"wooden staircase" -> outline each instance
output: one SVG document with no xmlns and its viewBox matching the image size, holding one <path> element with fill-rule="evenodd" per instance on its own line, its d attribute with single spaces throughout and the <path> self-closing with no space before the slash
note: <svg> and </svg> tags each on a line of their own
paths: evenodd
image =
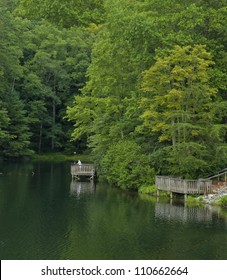
<svg viewBox="0 0 227 280">
<path fill-rule="evenodd" d="M 223 189 L 224 191 L 226 187 L 227 189 L 227 168 L 221 170 L 215 174 L 212 175 L 207 178 L 208 179 L 212 180 L 212 192 L 215 193 L 221 192 Z"/>
</svg>

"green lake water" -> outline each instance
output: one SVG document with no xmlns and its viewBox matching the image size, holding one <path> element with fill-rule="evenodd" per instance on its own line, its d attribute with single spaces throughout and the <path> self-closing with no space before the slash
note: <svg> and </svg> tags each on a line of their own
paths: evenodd
<svg viewBox="0 0 227 280">
<path fill-rule="evenodd" d="M 201 260 L 218 259 L 227 259 L 227 212 L 219 208 L 205 207 L 187 207 L 180 201 L 171 203 L 153 200 L 148 196 L 140 196 L 135 193 L 128 193 L 99 182 L 95 185 L 89 181 L 79 182 L 71 180 L 70 171 L 70 163 L 36 163 L 0 163 L 0 259 L 26 259 L 34 260 L 44 259 L 56 260 L 60 259 L 69 260 L 87 259 L 94 260 L 131 260 L 136 259 L 140 260 L 197 259 Z"/>
</svg>

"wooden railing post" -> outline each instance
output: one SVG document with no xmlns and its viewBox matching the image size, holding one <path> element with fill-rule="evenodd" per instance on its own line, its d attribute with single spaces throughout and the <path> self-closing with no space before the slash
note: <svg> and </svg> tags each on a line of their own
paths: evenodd
<svg viewBox="0 0 227 280">
<path fill-rule="evenodd" d="M 71 174 L 73 179 L 76 178 L 74 179 L 79 179 L 79 176 L 89 176 L 92 181 L 94 178 L 95 173 L 95 169 L 93 164 L 84 164 L 80 165 L 74 164 L 76 165 L 71 165 Z"/>
<path fill-rule="evenodd" d="M 186 200 L 187 196 L 187 183 L 184 179 L 183 181 L 184 189 L 184 197 Z"/>
</svg>

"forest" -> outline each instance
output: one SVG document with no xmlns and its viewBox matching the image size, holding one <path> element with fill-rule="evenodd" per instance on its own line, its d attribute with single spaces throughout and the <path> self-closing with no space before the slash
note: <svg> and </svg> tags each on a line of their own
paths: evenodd
<svg viewBox="0 0 227 280">
<path fill-rule="evenodd" d="M 154 184 L 154 174 L 178 176 L 186 178 L 203 178 L 227 166 L 227 0 L 71 0 L 0 0 L 0 157 L 6 159 L 30 158 L 35 154 L 51 152 L 74 153 L 89 153 L 100 175 L 113 185 L 126 189 L 135 189 Z"/>
</svg>

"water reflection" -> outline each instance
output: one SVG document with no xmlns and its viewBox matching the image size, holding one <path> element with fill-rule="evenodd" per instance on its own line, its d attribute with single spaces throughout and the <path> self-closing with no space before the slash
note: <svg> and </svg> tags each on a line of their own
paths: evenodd
<svg viewBox="0 0 227 280">
<path fill-rule="evenodd" d="M 132 259 L 156 260 L 177 259 L 227 259 L 227 210 L 219 210 L 215 213 L 213 206 L 208 208 L 186 207 L 178 204 L 184 201 L 172 201 L 173 205 L 169 205 L 169 201 L 160 199 L 156 204 L 156 199 L 149 196 L 142 198 L 135 193 L 122 191 L 118 189 L 110 187 L 102 182 L 98 182 L 96 187 L 92 181 L 71 181 L 70 163 L 48 163 L 39 162 L 32 164 L 15 164 L 5 163 L 0 169 L 3 174 L 0 178 L 0 259 L 45 259 L 56 260 L 69 259 L 73 260 Z M 10 171 L 12 176 L 7 175 Z M 35 174 L 32 177 L 32 170 Z"/>
<path fill-rule="evenodd" d="M 179 205 L 165 204 L 159 202 L 155 204 L 155 217 L 157 218 L 166 220 L 171 221 L 177 221 L 185 223 L 190 222 L 212 222 L 213 216 L 214 214 L 218 215 L 219 213 L 216 212 L 214 208 L 209 205 L 202 207 L 203 208 L 197 207 L 189 207 L 181 205 Z"/>
<path fill-rule="evenodd" d="M 83 194 L 91 194 L 95 192 L 95 186 L 94 181 L 80 181 L 72 180 L 70 186 L 70 195 L 78 198 L 79 197 Z"/>
</svg>

